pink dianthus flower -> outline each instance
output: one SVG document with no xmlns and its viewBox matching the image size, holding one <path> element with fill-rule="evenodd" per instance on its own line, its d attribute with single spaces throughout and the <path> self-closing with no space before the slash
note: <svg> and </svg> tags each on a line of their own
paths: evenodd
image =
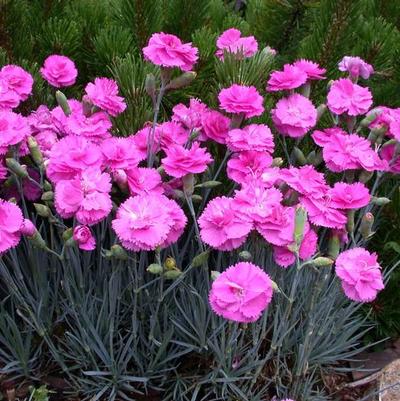
<svg viewBox="0 0 400 401">
<path fill-rule="evenodd" d="M 307 79 L 310 80 L 318 80 L 325 79 L 324 73 L 325 74 L 326 73 L 326 69 L 320 67 L 318 63 L 309 60 L 301 59 L 293 63 L 293 66 L 298 68 L 307 74 Z"/>
<path fill-rule="evenodd" d="M 55 204 L 57 212 L 64 218 L 76 217 L 77 221 L 84 225 L 92 225 L 97 223 L 104 219 L 110 212 L 112 208 L 112 204 L 110 195 L 111 187 L 111 177 L 106 173 L 101 173 L 99 169 L 94 168 L 83 171 L 81 175 L 69 180 L 61 180 L 56 183 L 55 190 Z"/>
<path fill-rule="evenodd" d="M 76 80 L 78 72 L 73 61 L 66 56 L 58 55 L 50 55 L 45 61 L 43 66 L 40 70 L 42 77 L 51 85 L 58 88 L 70 86 L 74 84 Z"/>
<path fill-rule="evenodd" d="M 97 143 L 107 138 L 111 138 L 111 133 L 109 131 L 112 126 L 112 124 L 107 114 L 102 111 L 91 114 L 90 116 L 86 116 L 82 113 L 76 112 L 72 113 L 68 117 L 66 121 L 66 128 L 67 134 L 70 134 L 85 137 L 89 140 Z"/>
<path fill-rule="evenodd" d="M 85 89 L 87 99 L 93 104 L 98 107 L 102 110 L 107 112 L 112 116 L 116 116 L 123 112 L 126 108 L 126 104 L 124 98 L 118 95 L 118 85 L 114 80 L 107 78 L 101 77 L 95 78 L 94 83 L 88 83 Z"/>
<path fill-rule="evenodd" d="M 19 97 L 20 101 L 24 101 L 28 98 L 32 91 L 33 81 L 32 75 L 19 66 L 15 65 L 5 65 L 0 71 L 0 77 L 4 79 L 8 82 L 8 88 L 14 91 Z"/>
<path fill-rule="evenodd" d="M 378 153 L 371 148 L 371 144 L 369 140 L 355 134 L 347 134 L 339 128 L 332 128 L 322 131 L 314 131 L 312 137 L 315 143 L 323 147 L 323 157 L 326 164 L 329 169 L 334 172 L 340 172 L 351 169 L 364 169 L 368 171 L 384 171 L 388 168 L 386 161 L 380 159 Z"/>
<path fill-rule="evenodd" d="M 21 211 L 19 207 L 14 204 L 0 199 L 0 254 L 1 254 L 19 244 L 20 238 L 20 230 L 23 223 L 23 216 Z"/>
<path fill-rule="evenodd" d="M 350 75 L 351 78 L 356 79 L 360 76 L 365 79 L 369 78 L 371 74 L 373 74 L 374 70 L 372 66 L 359 57 L 345 56 L 338 64 L 340 71 L 347 71 Z"/>
<path fill-rule="evenodd" d="M 172 110 L 173 113 L 172 118 L 173 121 L 179 122 L 190 130 L 200 132 L 202 129 L 202 119 L 204 114 L 209 110 L 207 106 L 198 99 L 191 98 L 188 106 L 181 103 L 174 106 Z"/>
<path fill-rule="evenodd" d="M 323 174 L 317 171 L 314 166 L 310 165 L 306 165 L 301 167 L 292 167 L 281 169 L 279 174 L 279 178 L 285 183 L 300 194 L 308 196 L 316 197 L 320 197 L 326 194 L 329 190 L 329 186 L 327 185 Z"/>
<path fill-rule="evenodd" d="M 337 209 L 331 202 L 330 196 L 326 195 L 318 198 L 303 196 L 301 199 L 301 203 L 306 210 L 310 221 L 315 225 L 330 228 L 334 228 L 341 229 L 345 227 L 347 221 L 347 217 L 342 211 Z"/>
<path fill-rule="evenodd" d="M 372 95 L 368 88 L 362 87 L 354 83 L 350 79 L 342 78 L 333 82 L 329 90 L 327 97 L 327 107 L 334 113 L 339 115 L 346 113 L 350 116 L 357 116 L 366 113 L 372 105 Z"/>
<path fill-rule="evenodd" d="M 370 253 L 366 250 L 362 248 L 354 248 L 343 252 L 336 258 L 336 274 L 341 280 L 343 289 L 347 297 L 354 301 L 361 302 L 371 302 L 375 299 L 379 291 L 383 289 L 384 285 L 380 266 L 377 260 L 377 255 L 374 253 Z"/>
<path fill-rule="evenodd" d="M 217 197 L 210 201 L 198 220 L 200 228 L 200 234 L 203 241 L 207 244 L 216 249 L 225 251 L 237 248 L 244 243 L 246 237 L 253 228 L 252 222 L 242 214 L 238 213 L 234 205 L 235 201 L 231 198 L 223 197 Z"/>
<path fill-rule="evenodd" d="M 189 71 L 193 69 L 193 65 L 198 61 L 198 49 L 190 43 L 183 43 L 177 36 L 161 32 L 159 33 L 154 33 L 150 39 L 147 46 L 143 48 L 143 52 L 145 59 L 156 65 L 169 68 L 177 67 L 184 71 Z"/>
<path fill-rule="evenodd" d="M 317 110 L 309 99 L 299 94 L 293 94 L 286 98 L 283 98 L 277 102 L 275 108 L 271 111 L 272 119 L 277 129 L 281 134 L 296 138 L 304 137 L 308 130 L 315 126 L 317 119 Z"/>
<path fill-rule="evenodd" d="M 154 134 L 155 147 L 158 151 L 160 147 L 161 149 L 166 150 L 171 146 L 176 145 L 185 145 L 189 138 L 189 133 L 181 124 L 174 121 L 167 121 L 156 126 Z"/>
<path fill-rule="evenodd" d="M 284 71 L 276 71 L 272 72 L 270 77 L 267 83 L 267 91 L 273 92 L 277 91 L 294 89 L 299 87 L 306 83 L 308 76 L 306 72 L 302 69 L 296 66 L 288 64 L 285 64 L 283 70 Z"/>
<path fill-rule="evenodd" d="M 18 106 L 20 102 L 20 96 L 13 90 L 9 84 L 8 80 L 0 76 L 0 111 L 3 110 L 10 110 Z"/>
<path fill-rule="evenodd" d="M 346 183 L 342 182 L 337 182 L 334 186 L 329 192 L 329 195 L 331 199 L 331 206 L 341 209 L 358 209 L 368 205 L 371 197 L 368 188 L 362 183 L 358 182 L 351 184 Z"/>
<path fill-rule="evenodd" d="M 77 225 L 79 226 L 74 227 L 73 234 L 73 238 L 78 245 L 78 247 L 82 250 L 90 251 L 95 249 L 96 247 L 96 241 L 89 227 L 87 226 L 81 225 Z"/>
<path fill-rule="evenodd" d="M 114 137 L 103 140 L 100 148 L 104 158 L 104 164 L 112 170 L 125 169 L 123 170 L 130 169 L 136 167 L 143 158 L 142 156 L 132 144 L 131 138 L 119 138 Z"/>
<path fill-rule="evenodd" d="M 127 180 L 131 195 L 138 195 L 150 193 L 154 193 L 162 194 L 164 191 L 162 184 L 161 176 L 157 170 L 153 168 L 147 168 L 137 167 L 127 171 Z"/>
<path fill-rule="evenodd" d="M 230 119 L 217 111 L 211 110 L 202 114 L 201 123 L 205 139 L 210 139 L 221 144 L 225 144 L 227 139 L 229 129 L 231 121 Z"/>
<path fill-rule="evenodd" d="M 224 59 L 224 51 L 235 54 L 239 57 L 243 57 L 247 58 L 253 56 L 258 50 L 258 45 L 257 41 L 254 36 L 242 37 L 239 30 L 234 28 L 230 28 L 222 33 L 217 40 L 217 47 L 216 56 L 222 60 Z"/>
<path fill-rule="evenodd" d="M 209 296 L 210 305 L 216 314 L 232 321 L 247 323 L 254 322 L 259 319 L 262 313 L 271 301 L 273 293 L 273 289 L 272 282 L 268 275 L 259 267 L 251 263 L 241 262 L 231 266 L 225 271 L 219 275 L 213 283 Z"/>
<path fill-rule="evenodd" d="M 261 178 L 263 173 L 271 166 L 272 161 L 272 157 L 268 153 L 264 152 L 249 151 L 245 151 L 239 153 L 235 155 L 228 161 L 227 166 L 227 174 L 230 179 L 240 184 L 245 183 L 249 181 L 249 179 L 257 179 Z"/>
<path fill-rule="evenodd" d="M 222 109 L 229 113 L 238 114 L 243 114 L 245 118 L 249 118 L 261 115 L 264 111 L 263 102 L 263 98 L 254 86 L 246 86 L 234 84 L 232 86 L 221 90 L 218 96 L 221 110 Z"/>
<path fill-rule="evenodd" d="M 206 170 L 207 166 L 212 160 L 211 156 L 206 149 L 200 147 L 199 143 L 195 141 L 189 150 L 179 145 L 175 145 L 166 150 L 166 157 L 162 159 L 162 164 L 167 174 L 176 178 L 180 178 L 190 173 L 195 174 L 201 173 Z"/>
<path fill-rule="evenodd" d="M 0 111 L 0 155 L 7 153 L 9 146 L 16 145 L 20 143 L 28 137 L 31 131 L 26 117 L 11 111 Z"/>
<path fill-rule="evenodd" d="M 256 151 L 273 153 L 274 149 L 274 145 L 273 136 L 268 126 L 264 124 L 250 124 L 241 129 L 237 128 L 229 131 L 228 133 L 227 144 L 228 148 L 233 151 Z"/>
<path fill-rule="evenodd" d="M 175 201 L 169 199 L 163 195 L 155 193 L 150 193 L 128 198 L 119 208 L 116 215 L 116 219 L 112 221 L 112 226 L 121 242 L 124 247 L 133 251 L 146 250 L 153 250 L 159 246 L 165 246 L 170 243 L 169 237 L 175 241 L 183 231 L 183 228 L 186 223 L 186 219 L 182 211 L 178 211 L 179 207 Z"/>
</svg>

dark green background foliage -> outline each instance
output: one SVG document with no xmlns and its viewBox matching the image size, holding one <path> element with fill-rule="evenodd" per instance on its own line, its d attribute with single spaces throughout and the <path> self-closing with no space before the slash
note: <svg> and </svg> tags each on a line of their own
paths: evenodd
<svg viewBox="0 0 400 401">
<path fill-rule="evenodd" d="M 340 360 L 347 360 L 354 356 L 365 333 L 365 318 L 379 324 L 368 340 L 398 335 L 400 323 L 397 305 L 399 278 L 396 272 L 385 294 L 377 300 L 372 313 L 359 314 L 360 308 L 345 301 L 332 274 L 323 275 L 305 268 L 297 279 L 295 269 L 286 271 L 273 267 L 270 251 L 253 239 L 250 244 L 254 262 L 265 267 L 287 294 L 296 279 L 301 281 L 293 308 L 284 296 L 278 294 L 260 322 L 247 328 L 226 322 L 212 314 L 207 303 L 208 271 L 188 267 L 188 261 L 200 252 L 191 234 L 170 250 L 185 274 L 176 282 L 166 285 L 144 271 L 152 261 L 144 253 L 128 262 L 102 258 L 100 253 L 84 254 L 71 249 L 62 263 L 52 256 L 34 249 L 27 240 L 0 261 L 0 372 L 17 381 L 41 382 L 48 375 L 66 378 L 70 386 L 87 397 L 130 398 L 145 401 L 136 393 L 162 394 L 163 400 L 261 400 L 278 392 L 279 397 L 297 397 L 297 401 L 323 401 L 328 399 L 319 378 Z M 47 55 L 59 53 L 72 57 L 79 70 L 78 85 L 65 90 L 67 97 L 80 96 L 85 84 L 97 76 L 110 76 L 117 80 L 129 107 L 115 122 L 115 135 L 127 135 L 137 131 L 152 117 L 152 105 L 143 85 L 149 72 L 157 75 L 157 69 L 142 60 L 141 50 L 153 32 L 161 31 L 175 33 L 185 41 L 192 41 L 199 49 L 200 59 L 195 68 L 198 75 L 189 87 L 167 94 L 163 100 L 162 117 L 167 118 L 173 104 L 196 96 L 211 106 L 216 106 L 216 95 L 221 88 L 235 82 L 255 85 L 263 92 L 270 69 L 301 57 L 317 61 L 327 68 L 329 79 L 338 77 L 337 63 L 345 55 L 359 55 L 375 67 L 376 72 L 368 83 L 372 88 L 376 104 L 400 106 L 400 63 L 400 2 L 389 0 L 258 0 L 237 1 L 203 0 L 0 0 L 0 66 L 9 63 L 19 64 L 31 71 L 35 78 L 34 94 L 20 109 L 23 114 L 42 103 L 54 104 L 54 91 L 40 78 L 39 69 Z M 224 64 L 214 57 L 216 37 L 224 30 L 235 26 L 245 34 L 255 34 L 261 49 L 268 45 L 279 51 L 275 61 L 263 53 L 240 62 L 227 57 Z M 378 230 L 370 246 L 380 254 L 383 266 L 391 266 L 400 256 L 399 193 L 392 193 L 393 203 L 380 211 Z M 221 270 L 238 259 L 238 254 L 217 254 L 208 261 L 214 270 Z M 103 247 L 109 249 L 114 240 L 105 223 L 98 226 L 97 238 L 104 238 Z M 316 84 L 313 95 L 316 105 L 326 96 L 326 81 Z M 54 249 L 60 252 L 61 242 L 53 225 L 50 230 Z M 389 194 L 394 185 L 389 181 L 384 183 L 382 196 Z M 40 222 L 42 235 L 49 235 L 48 223 Z M 269 96 L 265 106 L 270 107 L 274 96 Z M 316 335 L 307 337 L 310 327 Z"/>
</svg>

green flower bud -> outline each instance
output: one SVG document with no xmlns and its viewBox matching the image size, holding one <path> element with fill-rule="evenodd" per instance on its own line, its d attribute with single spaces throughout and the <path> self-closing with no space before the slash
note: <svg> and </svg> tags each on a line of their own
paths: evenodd
<svg viewBox="0 0 400 401">
<path fill-rule="evenodd" d="M 166 86 L 166 90 L 170 90 L 179 89 L 184 87 L 190 85 L 197 75 L 195 71 L 190 71 L 184 73 L 178 77 L 170 81 L 170 83 Z"/>
<path fill-rule="evenodd" d="M 171 257 L 167 257 L 165 260 L 164 265 L 166 270 L 172 270 L 177 269 L 176 259 L 175 261 L 175 259 Z"/>
<path fill-rule="evenodd" d="M 218 186 L 221 185 L 221 182 L 217 181 L 207 181 L 196 185 L 195 188 L 213 188 Z"/>
<path fill-rule="evenodd" d="M 276 157 L 278 158 L 274 158 L 271 165 L 273 167 L 280 167 L 283 163 L 283 159 L 280 157 Z"/>
<path fill-rule="evenodd" d="M 246 251 L 241 251 L 239 254 L 239 256 L 240 260 L 247 261 L 248 261 L 252 260 L 252 256 L 250 252 Z"/>
<path fill-rule="evenodd" d="M 72 238 L 73 234 L 73 228 L 69 228 L 65 230 L 62 234 L 62 238 L 65 242 Z"/>
<path fill-rule="evenodd" d="M 47 191 L 42 194 L 41 200 L 44 201 L 50 201 L 54 199 L 54 192 L 52 191 Z"/>
<path fill-rule="evenodd" d="M 332 259 L 336 259 L 340 251 L 340 240 L 338 235 L 333 235 L 330 239 L 328 245 L 328 254 Z"/>
<path fill-rule="evenodd" d="M 355 210 L 349 210 L 347 213 L 347 222 L 346 227 L 348 232 L 351 233 L 354 231 L 354 227 L 355 223 L 354 222 Z"/>
<path fill-rule="evenodd" d="M 147 94 L 154 100 L 156 96 L 156 83 L 155 76 L 152 74 L 150 73 L 146 75 L 145 84 L 145 89 Z"/>
<path fill-rule="evenodd" d="M 37 166 L 41 167 L 43 164 L 44 159 L 37 142 L 34 138 L 30 136 L 27 141 L 28 143 L 28 147 L 30 151 L 31 156 L 33 160 L 36 164 Z"/>
<path fill-rule="evenodd" d="M 305 223 L 306 223 L 307 219 L 307 213 L 305 209 L 301 206 L 300 206 L 296 208 L 295 221 L 295 223 L 294 240 L 298 248 L 303 240 Z"/>
<path fill-rule="evenodd" d="M 325 257 L 318 257 L 312 261 L 312 264 L 317 267 L 328 267 L 332 266 L 334 262 L 332 259 Z"/>
<path fill-rule="evenodd" d="M 58 104 L 61 108 L 66 116 L 68 116 L 71 114 L 71 110 L 66 97 L 61 91 L 57 90 L 55 95 Z"/>
<path fill-rule="evenodd" d="M 192 198 L 193 202 L 198 203 L 200 203 L 201 202 L 203 198 L 200 195 L 194 194 L 193 193 Z"/>
<path fill-rule="evenodd" d="M 194 257 L 191 264 L 194 267 L 199 267 L 206 263 L 207 263 L 209 257 L 210 251 L 211 250 L 207 250 L 203 252 Z"/>
<path fill-rule="evenodd" d="M 51 214 L 51 212 L 48 206 L 41 204 L 35 203 L 33 204 L 38 215 L 44 218 L 48 218 Z"/>
<path fill-rule="evenodd" d="M 53 189 L 52 185 L 46 180 L 45 180 L 43 184 L 43 188 L 45 192 L 54 190 Z"/>
<path fill-rule="evenodd" d="M 363 238 L 366 239 L 370 238 L 374 233 L 373 231 L 372 233 L 372 227 L 374 223 L 374 216 L 373 214 L 368 212 L 362 218 L 362 219 L 360 227 L 360 231 Z"/>
<path fill-rule="evenodd" d="M 322 104 L 317 107 L 317 121 L 319 121 L 327 109 L 327 106 L 324 104 Z"/>
<path fill-rule="evenodd" d="M 15 159 L 11 158 L 6 158 L 6 164 L 9 169 L 20 178 L 26 178 L 29 176 L 27 170 L 26 166 L 24 166 L 18 163 Z"/>
<path fill-rule="evenodd" d="M 214 281 L 218 278 L 221 273 L 217 271 L 211 271 L 211 280 Z"/>
<path fill-rule="evenodd" d="M 110 250 L 113 257 L 114 257 L 117 259 L 124 260 L 128 260 L 128 255 L 127 253 L 122 246 L 116 244 L 112 246 Z"/>
<path fill-rule="evenodd" d="M 362 183 L 366 183 L 373 177 L 374 173 L 374 171 L 370 171 L 362 170 L 359 176 L 359 181 Z"/>
<path fill-rule="evenodd" d="M 182 179 L 183 183 L 183 189 L 185 195 L 186 193 L 186 196 L 191 197 L 194 191 L 194 176 L 191 172 L 190 174 L 186 174 Z"/>
<path fill-rule="evenodd" d="M 182 275 L 182 271 L 178 270 L 168 270 L 170 271 L 165 271 L 163 274 L 164 278 L 168 280 L 174 280 L 178 278 L 178 277 Z"/>
<path fill-rule="evenodd" d="M 37 231 L 36 231 L 33 236 L 27 237 L 32 243 L 34 246 L 40 249 L 45 249 L 46 247 L 46 243 L 39 232 Z"/>
<path fill-rule="evenodd" d="M 374 108 L 376 109 L 372 109 L 364 119 L 360 121 L 360 126 L 364 128 L 368 128 L 369 126 L 382 112 L 383 111 L 378 108 Z"/>
<path fill-rule="evenodd" d="M 298 165 L 303 166 L 307 164 L 307 160 L 304 155 L 304 154 L 299 148 L 295 146 L 293 149 L 293 155 L 295 160 Z"/>
<path fill-rule="evenodd" d="M 148 266 L 146 270 L 150 273 L 153 274 L 158 275 L 162 273 L 163 271 L 163 270 L 162 266 L 156 263 L 153 263 Z"/>
<path fill-rule="evenodd" d="M 372 204 L 380 206 L 384 206 L 391 202 L 391 200 L 385 197 L 372 197 L 371 202 Z"/>
</svg>

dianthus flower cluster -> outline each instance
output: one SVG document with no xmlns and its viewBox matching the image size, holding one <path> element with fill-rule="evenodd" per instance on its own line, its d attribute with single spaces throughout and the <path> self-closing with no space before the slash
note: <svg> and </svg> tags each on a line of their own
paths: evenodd
<svg viewBox="0 0 400 401">
<path fill-rule="evenodd" d="M 18 204 L 21 199 L 35 202 L 42 198 L 43 204 L 35 204 L 42 218 L 50 217 L 64 227 L 70 227 L 70 240 L 82 250 L 88 252 L 103 246 L 95 234 L 97 224 L 111 225 L 120 244 L 129 251 L 155 251 L 159 258 L 162 249 L 176 243 L 175 250 L 183 233 L 192 229 L 185 212 L 189 212 L 197 239 L 206 250 L 227 251 L 245 249 L 254 241 L 261 241 L 270 251 L 277 265 L 286 268 L 295 264 L 312 264 L 317 255 L 326 250 L 324 233 L 341 238 L 335 268 L 345 293 L 352 301 L 371 302 L 384 285 L 377 256 L 358 246 L 354 228 L 354 216 L 370 215 L 377 195 L 365 179 L 376 173 L 400 172 L 400 111 L 383 106 L 371 110 L 372 96 L 369 89 L 356 83 L 359 77 L 366 79 L 373 73 L 372 67 L 361 59 L 345 56 L 338 68 L 350 75 L 332 82 L 327 95 L 327 107 L 316 107 L 309 98 L 313 81 L 324 79 L 326 70 L 311 60 L 299 60 L 271 73 L 267 83 L 267 92 L 274 92 L 278 99 L 268 114 L 259 86 L 235 83 L 223 87 L 215 99 L 220 109 L 214 110 L 198 98 L 173 106 L 170 120 L 145 124 L 139 131 L 126 137 L 118 137 L 113 129 L 114 118 L 124 112 L 127 106 L 116 81 L 101 76 L 86 85 L 82 99 L 67 99 L 57 94 L 59 105 L 53 108 L 42 105 L 28 115 L 22 115 L 15 109 L 31 94 L 33 79 L 29 73 L 14 64 L 0 69 L 0 170 L 1 194 L 0 207 L 0 254 L 18 245 L 22 235 L 32 239 L 40 235 L 32 222 L 24 216 Z M 242 262 L 229 267 L 212 284 L 209 300 L 215 313 L 229 320 L 248 323 L 259 319 L 271 301 L 274 285 L 263 266 Z M 171 34 L 154 33 L 143 50 L 144 58 L 160 68 L 164 87 L 172 75 L 193 70 L 198 58 L 198 49 Z M 230 52 L 241 63 L 258 52 L 258 43 L 253 36 L 243 36 L 239 30 L 231 28 L 222 33 L 216 42 L 218 63 L 228 63 L 223 57 Z M 78 72 L 72 60 L 63 55 L 51 55 L 44 62 L 40 75 L 52 86 L 61 88 L 75 84 Z M 330 113 L 335 126 L 316 129 L 321 110 Z M 306 156 L 299 147 L 299 142 L 309 134 L 308 145 L 317 144 Z M 357 116 L 367 114 L 359 128 L 354 130 Z M 217 194 L 212 188 L 219 184 L 218 179 L 225 182 Z M 330 172 L 345 175 L 324 174 L 323 161 Z"/>
</svg>

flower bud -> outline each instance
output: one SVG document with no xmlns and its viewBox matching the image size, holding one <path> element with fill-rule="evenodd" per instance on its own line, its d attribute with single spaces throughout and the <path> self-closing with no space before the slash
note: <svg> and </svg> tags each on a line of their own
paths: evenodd
<svg viewBox="0 0 400 401">
<path fill-rule="evenodd" d="M 34 138 L 30 136 L 27 141 L 31 156 L 36 165 L 40 167 L 42 166 L 44 161 L 43 157 L 42 152 L 41 152 L 37 142 Z"/>
<path fill-rule="evenodd" d="M 271 167 L 280 167 L 283 163 L 283 159 L 280 157 L 276 157 L 278 158 L 274 158 L 272 161 Z"/>
<path fill-rule="evenodd" d="M 187 174 L 182 178 L 183 184 L 183 190 L 185 195 L 189 197 L 191 197 L 194 191 L 194 175 L 190 173 L 191 174 Z"/>
<path fill-rule="evenodd" d="M 189 140 L 191 142 L 195 140 L 199 137 L 200 133 L 199 131 L 195 130 L 193 130 L 190 135 Z"/>
<path fill-rule="evenodd" d="M 69 228 L 65 230 L 62 234 L 62 238 L 64 241 L 68 241 L 71 237 L 72 239 L 73 233 L 73 229 L 71 228 Z"/>
<path fill-rule="evenodd" d="M 354 222 L 355 210 L 348 210 L 347 215 L 347 222 L 346 227 L 348 232 L 351 233 L 354 231 L 354 227 L 355 223 Z"/>
<path fill-rule="evenodd" d="M 86 117 L 90 117 L 92 113 L 93 105 L 87 96 L 84 96 L 82 99 L 82 107 L 83 115 Z"/>
<path fill-rule="evenodd" d="M 54 190 L 53 189 L 52 185 L 46 180 L 45 180 L 43 184 L 43 189 L 45 192 L 50 191 Z"/>
<path fill-rule="evenodd" d="M 71 110 L 66 97 L 61 91 L 57 90 L 55 95 L 58 104 L 61 108 L 66 116 L 68 116 L 71 114 Z"/>
<path fill-rule="evenodd" d="M 218 186 L 221 185 L 221 182 L 217 181 L 207 181 L 196 185 L 195 188 L 213 188 Z"/>
<path fill-rule="evenodd" d="M 293 149 L 293 155 L 297 165 L 303 166 L 307 164 L 307 161 L 305 157 L 303 152 L 297 147 L 295 146 Z"/>
<path fill-rule="evenodd" d="M 371 202 L 372 204 L 380 206 L 384 206 L 391 202 L 391 200 L 385 197 L 372 197 Z"/>
<path fill-rule="evenodd" d="M 370 133 L 368 136 L 368 140 L 373 144 L 380 144 L 382 141 L 383 137 L 385 134 L 387 130 L 386 127 L 378 127 L 380 128 L 375 128 L 371 129 Z"/>
<path fill-rule="evenodd" d="M 296 207 L 295 222 L 294 240 L 297 246 L 298 247 L 299 247 L 303 239 L 304 234 L 304 230 L 307 219 L 307 213 L 305 209 L 301 206 Z"/>
<path fill-rule="evenodd" d="M 198 203 L 202 202 L 203 199 L 200 195 L 194 194 L 192 195 L 192 199 L 194 203 Z"/>
<path fill-rule="evenodd" d="M 19 164 L 15 159 L 11 158 L 6 158 L 6 164 L 9 169 L 20 178 L 26 178 L 29 176 L 27 170 L 26 166 Z"/>
<path fill-rule="evenodd" d="M 33 204 L 38 215 L 44 218 L 48 218 L 51 214 L 51 212 L 48 206 L 41 204 L 35 203 Z"/>
<path fill-rule="evenodd" d="M 54 192 L 52 191 L 47 191 L 42 194 L 41 200 L 44 201 L 52 201 L 54 198 Z"/>
<path fill-rule="evenodd" d="M 214 281 L 218 278 L 221 273 L 217 271 L 211 271 L 211 280 Z"/>
<path fill-rule="evenodd" d="M 378 108 L 373 108 L 368 114 L 360 123 L 360 126 L 364 128 L 368 128 L 371 123 L 382 113 L 382 110 Z"/>
<path fill-rule="evenodd" d="M 46 243 L 38 231 L 36 230 L 34 234 L 28 238 L 34 246 L 40 249 L 44 249 L 47 247 Z"/>
<path fill-rule="evenodd" d="M 272 289 L 276 292 L 280 293 L 281 292 L 278 285 L 277 284 L 277 283 L 272 280 L 270 280 L 271 282 Z"/>
<path fill-rule="evenodd" d="M 116 244 L 112 246 L 110 250 L 111 251 L 111 255 L 117 259 L 124 260 L 128 260 L 128 255 L 126 252 L 120 245 Z"/>
<path fill-rule="evenodd" d="M 184 73 L 178 77 L 170 81 L 170 82 L 166 87 L 167 90 L 171 90 L 178 89 L 182 88 L 191 84 L 192 81 L 196 78 L 197 74 L 193 71 L 189 71 Z"/>
<path fill-rule="evenodd" d="M 246 251 L 241 251 L 238 256 L 239 256 L 240 260 L 247 261 L 248 261 L 252 260 L 252 256 L 250 252 Z"/>
<path fill-rule="evenodd" d="M 333 259 L 336 259 L 340 251 L 340 240 L 338 235 L 334 234 L 330 239 L 328 245 L 328 256 Z"/>
<path fill-rule="evenodd" d="M 156 95 L 156 85 L 155 76 L 152 74 L 150 73 L 146 75 L 145 84 L 145 88 L 146 92 L 151 98 L 154 102 Z"/>
<path fill-rule="evenodd" d="M 156 263 L 153 263 L 148 266 L 146 270 L 150 273 L 153 274 L 158 275 L 162 273 L 163 271 L 163 269 L 161 265 Z"/>
<path fill-rule="evenodd" d="M 321 164 L 323 160 L 322 153 L 322 152 L 311 151 L 307 157 L 307 163 L 311 164 L 316 167 Z"/>
<path fill-rule="evenodd" d="M 366 183 L 373 177 L 374 173 L 374 171 L 370 171 L 362 170 L 360 174 L 358 179 L 360 182 L 365 184 Z"/>
<path fill-rule="evenodd" d="M 319 121 L 327 109 L 327 106 L 324 104 L 322 104 L 317 107 L 317 122 Z"/>
<path fill-rule="evenodd" d="M 77 225 L 79 226 L 74 227 L 73 234 L 73 239 L 81 250 L 90 251 L 94 250 L 96 247 L 96 241 L 89 227 L 87 226 L 81 225 Z"/>
<path fill-rule="evenodd" d="M 178 270 L 169 270 L 164 272 L 163 275 L 165 279 L 174 280 L 178 278 L 178 277 L 182 275 L 182 271 Z"/>
<path fill-rule="evenodd" d="M 372 233 L 372 227 L 374 223 L 374 217 L 372 213 L 368 212 L 362 218 L 361 224 L 360 227 L 360 231 L 363 238 L 363 239 L 367 239 L 371 237 L 374 233 L 373 231 Z"/>
<path fill-rule="evenodd" d="M 177 269 L 176 259 L 175 261 L 175 259 L 171 257 L 167 257 L 165 260 L 164 265 L 165 269 L 168 270 L 172 270 Z"/>
<path fill-rule="evenodd" d="M 328 267 L 332 266 L 334 262 L 332 259 L 325 257 L 318 257 L 312 261 L 312 264 L 316 267 Z"/>
<path fill-rule="evenodd" d="M 199 267 L 206 263 L 207 263 L 209 256 L 210 252 L 211 251 L 207 250 L 195 256 L 192 261 L 191 265 L 194 267 Z"/>
<path fill-rule="evenodd" d="M 25 236 L 31 237 L 35 234 L 37 230 L 35 226 L 32 222 L 32 221 L 28 219 L 24 219 L 22 225 L 20 229 L 21 234 Z"/>
</svg>

